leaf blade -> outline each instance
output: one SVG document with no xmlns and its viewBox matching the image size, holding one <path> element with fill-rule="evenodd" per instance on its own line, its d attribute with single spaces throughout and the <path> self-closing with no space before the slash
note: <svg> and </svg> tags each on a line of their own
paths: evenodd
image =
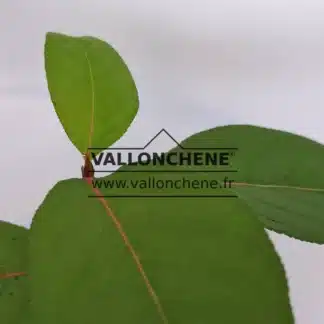
<svg viewBox="0 0 324 324">
<path fill-rule="evenodd" d="M 190 199 L 156 199 L 110 198 L 108 203 L 120 220 L 136 251 L 161 302 L 170 323 L 187 324 L 219 320 L 231 324 L 256 322 L 286 324 L 293 323 L 284 271 L 279 258 L 258 220 L 250 215 L 251 211 L 245 204 L 236 199 Z M 143 324 L 162 323 L 148 294 L 142 279 L 122 240 L 97 199 L 86 198 L 92 191 L 83 181 L 69 180 L 56 186 L 49 194 L 36 214 L 31 229 L 30 243 L 31 275 L 31 286 L 33 323 L 42 323 L 46 317 L 48 323 L 70 323 L 72 318 L 80 324 L 85 324 L 95 317 L 97 324 L 108 322 Z M 139 173 L 130 173 L 126 176 L 136 181 Z M 116 173 L 112 177 L 123 178 L 126 174 Z M 176 178 L 180 174 L 172 173 Z"/>
<path fill-rule="evenodd" d="M 82 154 L 86 152 L 89 146 L 93 146 L 107 148 L 120 138 L 126 131 L 137 114 L 139 102 L 135 83 L 129 70 L 123 60 L 113 47 L 100 39 L 88 36 L 76 37 L 50 32 L 46 36 L 44 50 L 45 68 L 49 92 L 56 112 L 66 133 L 74 145 Z"/>
<path fill-rule="evenodd" d="M 301 240 L 320 244 L 324 243 L 324 206 L 320 202 L 319 194 L 324 191 L 324 174 L 320 171 L 324 163 L 324 145 L 305 137 L 287 132 L 268 128 L 250 125 L 228 125 L 214 128 L 192 135 L 180 144 L 185 147 L 238 147 L 238 152 L 231 160 L 231 167 L 239 171 L 234 174 L 223 174 L 234 179 L 237 184 L 232 187 L 232 191 L 236 192 L 248 205 L 252 207 L 267 228 Z M 309 212 L 304 208 L 303 225 L 295 223 L 297 210 L 291 207 L 301 198 L 292 195 L 302 195 L 307 201 L 313 197 L 316 208 L 312 208 L 312 204 L 308 202 Z M 276 203 L 283 191 L 287 194 L 286 204 L 292 212 L 288 218 L 281 214 L 276 214 Z M 268 201 L 267 210 L 263 209 L 260 216 L 260 199 Z M 314 226 L 313 221 L 318 227 Z"/>
<path fill-rule="evenodd" d="M 23 318 L 24 312 L 28 302 L 28 297 L 26 289 L 26 285 L 27 279 L 22 276 L 17 276 L 9 277 L 8 274 L 13 273 L 18 273 L 27 271 L 27 262 L 26 258 L 27 252 L 27 240 L 28 230 L 22 227 L 2 221 L 0 221 L 0 274 L 7 274 L 7 276 L 3 278 L 0 277 L 0 305 L 1 323 L 6 324 L 16 324 Z"/>
</svg>

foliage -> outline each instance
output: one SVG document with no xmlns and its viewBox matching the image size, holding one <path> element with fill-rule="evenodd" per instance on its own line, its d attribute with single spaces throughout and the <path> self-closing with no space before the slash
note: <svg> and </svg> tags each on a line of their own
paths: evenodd
<svg viewBox="0 0 324 324">
<path fill-rule="evenodd" d="M 168 165 L 163 167 L 150 164 L 144 166 L 139 164 L 123 166 L 117 172 L 100 179 L 86 177 L 61 181 L 52 188 L 36 212 L 29 230 L 4 222 L 0 223 L 1 240 L 0 265 L 3 269 L 0 279 L 1 317 L 4 324 L 28 323 L 33 324 L 83 324 L 98 323 L 139 324 L 168 323 L 173 324 L 222 323 L 235 324 L 239 323 L 286 324 L 294 323 L 285 272 L 282 263 L 263 227 L 303 240 L 323 244 L 324 176 L 319 171 L 324 162 L 324 150 L 322 145 L 309 139 L 282 131 L 247 125 L 233 125 L 218 127 L 194 134 L 168 153 L 208 151 L 216 147 L 238 147 L 229 168 L 222 170 L 222 178 L 236 178 L 232 187 L 214 190 L 185 188 L 180 192 L 174 188 L 104 188 L 97 188 L 94 184 L 121 181 L 140 183 L 154 177 L 158 181 L 180 181 L 184 178 L 199 181 L 219 179 L 220 174 L 207 164 L 196 166 Z M 93 37 L 75 37 L 48 32 L 45 43 L 45 67 L 50 95 L 56 112 L 69 139 L 85 157 L 85 165 L 89 169 L 90 147 L 96 147 L 96 154 L 108 148 L 125 133 L 138 111 L 138 96 L 135 83 L 128 68 L 115 49 L 101 40 Z M 216 192 L 220 197 L 206 197 Z"/>
</svg>

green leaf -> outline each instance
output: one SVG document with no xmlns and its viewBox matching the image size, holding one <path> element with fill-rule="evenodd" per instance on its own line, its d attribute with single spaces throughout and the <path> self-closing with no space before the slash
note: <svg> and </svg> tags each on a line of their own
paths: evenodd
<svg viewBox="0 0 324 324">
<path fill-rule="evenodd" d="M 304 241 L 313 242 L 320 244 L 324 244 L 324 232 L 323 228 L 324 224 L 323 216 L 324 210 L 324 192 L 310 192 L 302 190 L 279 188 L 245 187 L 236 189 L 241 198 L 245 200 L 257 213 L 260 219 L 268 229 L 273 230 Z"/>
<path fill-rule="evenodd" d="M 247 125 L 233 125 L 211 129 L 194 135 L 181 144 L 186 147 L 201 146 L 207 145 L 223 147 L 237 147 L 238 151 L 232 159 L 232 168 L 239 171 L 235 174 L 226 174 L 237 182 L 242 183 L 234 186 L 234 191 L 251 206 L 264 224 L 269 229 L 302 240 L 324 244 L 324 173 L 321 171 L 324 165 L 324 146 L 310 139 L 283 131 Z"/>
<path fill-rule="evenodd" d="M 52 32 L 46 34 L 45 49 L 45 64 L 46 74 L 50 95 L 57 114 L 70 140 L 82 154 L 86 152 L 89 146 L 107 148 L 120 138 L 126 131 L 137 113 L 139 104 L 137 90 L 131 74 L 123 60 L 113 48 L 102 40 L 92 37 L 74 37 Z"/>
<path fill-rule="evenodd" d="M 22 276 L 5 277 L 2 275 L 5 275 L 22 272 L 26 272 L 27 262 L 26 258 L 27 252 L 27 240 L 28 230 L 22 227 L 2 221 L 0 221 L 0 303 L 0 316 L 2 324 L 17 324 L 21 318 L 28 301 L 28 297 L 26 291 L 26 278 Z"/>
<path fill-rule="evenodd" d="M 283 324 L 294 323 L 288 296 L 288 290 L 284 270 L 276 253 L 261 224 L 245 203 L 233 198 L 208 199 L 200 198 L 140 198 L 109 198 L 108 203 L 114 214 L 120 221 L 136 252 L 162 307 L 169 324 L 225 323 L 230 324 L 244 323 Z M 31 228 L 29 254 L 30 291 L 33 302 L 30 306 L 31 324 L 66 324 L 111 323 L 126 324 L 143 324 L 164 323 L 161 318 L 132 257 L 101 201 L 97 198 L 88 198 L 93 192 L 91 186 L 83 181 L 74 179 L 58 183 L 49 193 L 35 215 Z M 116 173 L 108 179 L 141 179 L 140 173 Z M 177 179 L 183 174 L 175 172 L 168 176 Z M 112 189 L 102 193 L 119 193 Z M 166 174 L 158 173 L 157 177 L 165 178 Z M 159 194 L 159 189 L 153 192 Z"/>
<path fill-rule="evenodd" d="M 219 170 L 238 170 L 238 172 L 211 173 L 210 170 L 215 169 L 213 165 L 191 166 L 190 170 L 206 170 L 205 174 L 193 175 L 198 179 L 214 179 L 220 181 L 226 177 L 236 182 L 232 187 L 232 193 L 234 192 L 253 209 L 266 228 L 301 240 L 323 244 L 324 240 L 324 173 L 320 171 L 324 165 L 324 145 L 307 138 L 294 134 L 282 131 L 249 125 L 232 125 L 214 128 L 192 135 L 180 144 L 183 148 L 187 148 L 186 152 L 235 152 L 234 156 L 229 159 L 232 165 L 228 168 L 215 167 Z M 119 194 L 131 193 L 133 188 L 119 189 Z M 220 189 L 209 189 L 208 194 L 222 193 Z M 217 147 L 224 148 L 237 148 L 237 151 L 233 150 L 212 150 Z M 126 166 L 128 170 L 140 170 L 140 166 Z M 177 147 L 170 151 L 175 152 L 183 151 L 181 147 Z M 199 150 L 188 150 L 188 148 L 198 148 Z M 143 180 L 144 176 L 141 172 L 140 176 Z M 153 171 L 157 167 L 150 167 Z M 151 189 L 141 191 L 149 192 Z"/>
</svg>

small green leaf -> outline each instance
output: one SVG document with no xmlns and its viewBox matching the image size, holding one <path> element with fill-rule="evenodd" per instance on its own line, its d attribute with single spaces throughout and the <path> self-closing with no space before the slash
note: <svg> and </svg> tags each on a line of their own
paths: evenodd
<svg viewBox="0 0 324 324">
<path fill-rule="evenodd" d="M 293 320 L 284 270 L 276 253 L 261 224 L 246 204 L 238 199 L 170 198 L 122 198 L 108 198 L 108 204 L 121 223 L 142 264 L 148 278 L 161 304 L 169 324 L 225 323 L 230 324 L 242 323 L 291 324 Z M 101 201 L 97 198 L 88 198 L 93 192 L 90 185 L 80 180 L 67 180 L 56 185 L 49 193 L 35 215 L 31 228 L 29 252 L 30 291 L 33 302 L 30 306 L 31 324 L 69 324 L 74 323 L 83 324 L 94 323 L 143 324 L 164 323 L 161 318 L 132 257 Z M 105 179 L 126 179 L 135 181 L 142 178 L 140 173 L 117 173 Z M 176 172 L 168 175 L 173 179 L 178 179 L 184 175 Z M 118 190 L 103 190 L 103 194 L 115 194 Z M 166 179 L 166 174 L 157 173 L 157 179 Z M 159 194 L 161 190 L 155 189 L 152 193 Z M 145 173 L 144 178 L 154 174 Z M 167 193 L 177 194 L 176 190 Z M 140 188 L 135 193 L 142 193 Z"/>
<path fill-rule="evenodd" d="M 124 134 L 134 118 L 138 110 L 138 96 L 136 86 L 129 70 L 120 56 L 112 47 L 102 40 L 92 37 L 74 37 L 51 32 L 46 34 L 45 51 L 45 64 L 46 74 L 50 95 L 57 114 L 70 140 L 82 154 L 86 152 L 89 146 L 107 148 L 120 138 Z"/>
<path fill-rule="evenodd" d="M 23 272 L 27 271 L 27 240 L 28 230 L 22 227 L 2 221 L 0 221 L 0 312 L 1 324 L 17 324 L 20 320 L 24 318 L 24 312 L 28 302 L 28 297 L 26 291 L 26 277 L 22 276 L 4 277 L 2 275 Z"/>
</svg>

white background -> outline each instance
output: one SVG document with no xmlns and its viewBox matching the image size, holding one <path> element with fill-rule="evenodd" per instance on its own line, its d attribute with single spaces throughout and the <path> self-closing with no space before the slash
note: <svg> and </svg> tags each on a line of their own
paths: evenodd
<svg viewBox="0 0 324 324">
<path fill-rule="evenodd" d="M 136 0 L 78 0 L 36 1 L 0 0 L 0 143 L 1 153 L 0 218 L 28 226 L 36 209 L 56 182 L 62 179 L 80 176 L 81 157 L 65 135 L 49 100 L 44 72 L 43 51 L 44 37 L 47 30 L 70 34 L 99 36 L 112 44 L 124 58 L 132 71 L 140 93 L 140 112 L 128 132 L 117 144 L 126 146 L 143 144 L 164 126 L 179 140 L 204 129 L 226 124 L 247 123 L 283 129 L 305 135 L 324 143 L 324 2 L 308 0 L 266 0 L 262 1 L 218 0 L 171 0 Z M 323 279 L 324 248 L 313 244 L 304 243 L 277 234 L 269 233 L 283 261 L 288 275 L 292 302 L 298 324 L 322 324 L 324 320 L 324 283 Z M 171 142 L 158 141 L 153 148 L 157 151 L 170 148 Z"/>
</svg>

